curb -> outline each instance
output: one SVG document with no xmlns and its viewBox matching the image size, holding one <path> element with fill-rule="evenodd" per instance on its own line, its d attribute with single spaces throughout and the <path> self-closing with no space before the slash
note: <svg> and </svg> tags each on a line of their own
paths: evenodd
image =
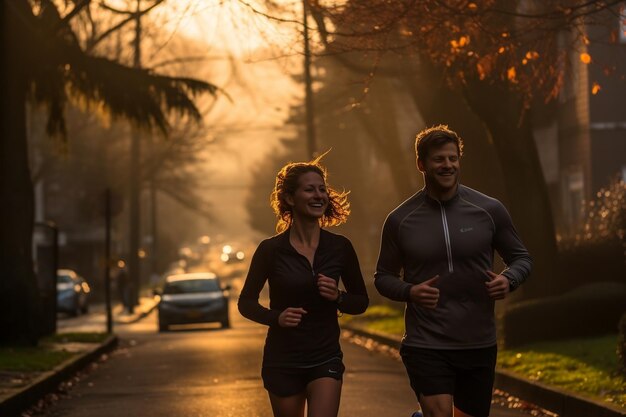
<svg viewBox="0 0 626 417">
<path fill-rule="evenodd" d="M 495 385 L 504 391 L 521 398 L 531 398 L 532 402 L 544 408 L 556 413 L 561 417 L 626 417 L 626 411 L 617 407 L 588 398 L 584 398 L 567 391 L 557 388 L 549 386 L 539 382 L 522 379 L 509 371 L 503 370 L 496 370 Z"/>
<path fill-rule="evenodd" d="M 132 324 L 137 322 L 144 318 L 148 315 L 156 308 L 158 304 L 153 299 L 149 299 L 151 300 L 145 302 L 145 304 L 141 304 L 135 309 L 139 310 L 132 315 L 130 315 L 126 318 L 120 317 L 118 314 L 118 317 L 114 319 L 114 325 L 121 325 Z"/>
<path fill-rule="evenodd" d="M 516 397 L 529 400 L 536 405 L 555 413 L 562 417 L 626 417 L 626 410 L 588 398 L 584 398 L 570 392 L 538 382 L 526 380 L 506 370 L 496 369 L 495 381 L 494 386 Z M 392 347 L 399 347 L 402 338 L 383 334 L 370 332 L 343 324 L 342 328 L 360 336 L 367 337 L 379 343 Z"/>
<path fill-rule="evenodd" d="M 19 417 L 22 411 L 32 406 L 41 398 L 47 394 L 56 390 L 61 383 L 71 378 L 71 376 L 102 355 L 114 349 L 118 343 L 118 339 L 116 335 L 111 335 L 101 344 L 92 350 L 72 358 L 56 367 L 50 371 L 45 372 L 29 385 L 18 391 L 0 402 L 0 415 L 6 417 Z"/>
</svg>

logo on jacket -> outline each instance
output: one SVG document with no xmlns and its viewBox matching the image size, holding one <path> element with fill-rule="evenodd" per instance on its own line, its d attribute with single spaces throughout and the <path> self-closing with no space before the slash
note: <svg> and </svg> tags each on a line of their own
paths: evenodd
<svg viewBox="0 0 626 417">
<path fill-rule="evenodd" d="M 463 233 L 469 232 L 473 230 L 473 227 L 465 227 L 460 229 L 460 232 Z"/>
</svg>

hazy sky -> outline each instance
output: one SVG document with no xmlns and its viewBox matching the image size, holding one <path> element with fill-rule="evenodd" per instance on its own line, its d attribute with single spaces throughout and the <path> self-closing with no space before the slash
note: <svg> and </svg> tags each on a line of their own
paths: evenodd
<svg viewBox="0 0 626 417">
<path fill-rule="evenodd" d="M 208 169 L 214 186 L 207 190 L 215 208 L 215 212 L 222 234 L 232 234 L 238 240 L 250 239 L 256 241 L 261 238 L 248 227 L 245 201 L 251 176 L 251 171 L 262 158 L 271 152 L 276 152 L 278 138 L 292 136 L 293 127 L 285 125 L 290 104 L 295 104 L 303 99 L 303 89 L 292 80 L 291 75 L 301 71 L 302 59 L 299 53 L 297 24 L 277 23 L 253 11 L 251 7 L 262 9 L 253 2 L 206 0 L 187 0 L 174 2 L 158 11 L 167 23 L 166 28 L 196 39 L 206 44 L 208 53 L 213 56 L 223 56 L 223 59 L 211 60 L 210 81 L 224 88 L 232 100 L 221 98 L 206 120 L 218 144 L 208 150 L 211 154 Z M 268 173 L 268 184 L 273 183 L 275 173 Z M 217 231 L 207 231 L 211 234 Z"/>
</svg>

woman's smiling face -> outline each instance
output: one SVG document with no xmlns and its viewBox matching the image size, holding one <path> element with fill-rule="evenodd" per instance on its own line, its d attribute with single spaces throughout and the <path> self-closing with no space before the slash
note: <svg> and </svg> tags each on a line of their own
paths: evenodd
<svg viewBox="0 0 626 417">
<path fill-rule="evenodd" d="M 324 179 L 317 172 L 307 172 L 298 177 L 298 186 L 293 195 L 287 195 L 287 202 L 292 208 L 294 217 L 305 217 L 318 219 L 322 217 L 326 211 L 329 203 L 329 197 Z"/>
</svg>

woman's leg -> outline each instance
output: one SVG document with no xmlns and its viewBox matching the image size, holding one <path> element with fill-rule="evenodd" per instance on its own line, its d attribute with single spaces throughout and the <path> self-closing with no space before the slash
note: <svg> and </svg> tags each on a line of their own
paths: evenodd
<svg viewBox="0 0 626 417">
<path fill-rule="evenodd" d="M 330 377 L 323 377 L 311 381 L 307 386 L 307 417 L 337 417 L 339 408 L 342 385 L 342 380 L 338 380 Z"/>
<path fill-rule="evenodd" d="M 281 397 L 268 392 L 274 416 L 275 417 L 304 417 L 304 412 L 306 400 L 306 392 L 299 393 L 295 395 L 286 397 Z"/>
</svg>

